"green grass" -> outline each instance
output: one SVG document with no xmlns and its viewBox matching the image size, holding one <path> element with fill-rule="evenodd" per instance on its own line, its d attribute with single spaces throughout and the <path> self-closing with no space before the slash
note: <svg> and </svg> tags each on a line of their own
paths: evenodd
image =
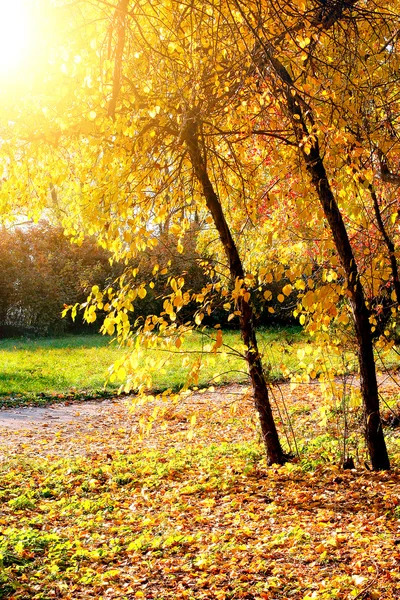
<svg viewBox="0 0 400 600">
<path fill-rule="evenodd" d="M 27 398 L 40 400 L 40 396 L 48 396 L 55 397 L 59 395 L 78 394 L 93 396 L 103 392 L 107 370 L 110 365 L 121 356 L 122 350 L 114 343 L 110 343 L 110 339 L 99 335 L 88 335 L 84 336 L 68 336 L 57 338 L 47 338 L 32 340 L 0 340 L 0 394 L 3 398 L 3 405 L 5 397 L 9 397 L 12 404 Z M 117 384 L 108 387 L 109 391 L 116 388 Z"/>
<path fill-rule="evenodd" d="M 21 405 L 26 403 L 43 404 L 57 399 L 95 397 L 114 393 L 125 380 L 121 379 L 105 384 L 109 367 L 128 353 L 105 335 L 82 335 L 35 339 L 16 339 L 0 340 L 0 405 L 7 406 Z M 159 349 L 145 351 L 138 369 L 145 364 L 143 377 L 151 372 L 153 391 L 159 392 L 167 389 L 178 390 L 184 385 L 195 362 L 200 363 L 196 385 L 203 386 L 248 381 L 245 361 L 237 354 L 245 351 L 238 331 L 224 331 L 223 336 L 224 347 L 215 354 L 206 350 L 210 347 L 210 336 L 215 338 L 216 330 L 206 330 L 202 333 L 194 332 L 186 337 L 181 348 L 173 351 Z M 302 331 L 300 327 L 275 328 L 258 331 L 259 348 L 270 380 L 282 380 L 290 374 L 303 373 L 308 369 L 314 378 L 323 370 L 332 368 L 332 372 L 352 372 L 357 368 L 354 354 L 337 349 L 336 353 L 329 355 L 319 349 Z M 386 359 L 389 368 L 395 368 L 399 357 L 392 351 Z M 154 364 L 153 369 L 145 363 L 149 358 Z"/>
<path fill-rule="evenodd" d="M 185 338 L 183 345 L 180 349 L 172 352 L 159 350 L 152 356 L 156 363 L 161 360 L 163 364 L 163 369 L 155 368 L 152 377 L 155 390 L 159 391 L 170 388 L 177 391 L 184 383 L 196 359 L 201 362 L 197 386 L 202 387 L 207 385 L 246 382 L 248 378 L 245 360 L 238 356 L 238 352 L 244 354 L 244 347 L 238 331 L 223 331 L 223 348 L 216 354 L 209 351 L 211 342 L 210 335 L 215 338 L 216 330 L 206 330 L 203 334 L 195 332 Z M 306 338 L 303 334 L 300 327 L 280 328 L 260 330 L 258 334 L 259 348 L 262 354 L 264 367 L 268 370 L 270 378 L 275 380 L 284 378 L 282 365 L 291 370 L 295 370 L 298 364 L 297 350 L 301 349 L 306 342 Z"/>
<path fill-rule="evenodd" d="M 95 396 L 106 393 L 111 393 L 119 387 L 120 381 L 104 386 L 108 367 L 117 360 L 123 357 L 126 351 L 106 337 L 99 335 L 85 335 L 30 340 L 20 339 L 0 340 L 0 396 L 2 405 L 14 405 L 29 401 L 40 403 L 71 395 L 76 396 Z M 162 369 L 153 374 L 154 389 L 163 390 L 168 388 L 179 389 L 184 383 L 189 369 L 194 360 L 200 356 L 202 361 L 198 385 L 203 386 L 209 383 L 243 382 L 247 380 L 245 361 L 236 356 L 232 356 L 228 347 L 226 353 L 216 355 L 204 353 L 204 347 L 209 341 L 207 337 L 195 333 L 186 339 L 180 352 L 170 353 L 159 351 L 151 351 L 155 361 L 162 360 L 164 364 Z M 260 348 L 264 356 L 264 362 L 272 378 L 282 378 L 282 363 L 290 369 L 295 369 L 298 362 L 297 350 L 304 346 L 305 340 L 300 328 L 269 329 L 259 333 Z M 241 350 L 240 333 L 228 330 L 224 335 L 224 343 L 233 348 Z M 187 355 L 189 359 L 189 365 L 183 369 L 182 360 Z"/>
</svg>

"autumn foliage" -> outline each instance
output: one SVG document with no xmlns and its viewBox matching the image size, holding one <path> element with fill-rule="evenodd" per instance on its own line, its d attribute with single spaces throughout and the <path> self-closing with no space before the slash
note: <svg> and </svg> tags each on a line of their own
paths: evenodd
<svg viewBox="0 0 400 600">
<path fill-rule="evenodd" d="M 68 286 L 80 292 L 64 310 L 66 318 L 82 318 L 116 340 L 120 354 L 107 375 L 129 398 L 129 406 L 120 398 L 93 408 L 64 406 L 71 423 L 51 421 L 3 435 L 1 477 L 0 597 L 39 600 L 52 598 L 234 600 L 399 599 L 398 375 L 385 371 L 385 356 L 397 353 L 400 302 L 399 249 L 399 141 L 400 3 L 380 0 L 194 0 L 190 4 L 175 0 L 43 0 L 40 57 L 27 76 L 0 93 L 0 217 L 7 230 L 22 218 L 36 223 L 51 213 L 75 248 L 50 257 L 46 240 L 20 234 L 20 272 L 0 256 L 3 286 L 2 317 L 22 271 L 30 275 L 24 315 L 38 306 L 38 285 L 49 290 L 51 301 Z M 274 316 L 288 308 L 309 337 L 294 348 L 290 341 L 278 351 L 296 354 L 296 368 L 280 365 L 285 384 L 271 382 L 272 368 L 258 332 L 259 314 Z M 248 387 L 200 388 L 205 354 L 220 378 L 220 364 L 230 355 L 241 359 L 248 373 Z M 166 373 L 171 355 L 187 378 L 179 389 L 154 392 L 153 374 Z M 73 280 L 80 247 L 89 249 L 79 267 L 92 276 L 106 255 L 114 273 L 84 286 Z M 237 324 L 242 341 L 230 343 L 225 328 Z M 195 329 L 201 344 L 189 346 Z M 35 277 L 28 270 L 36 251 Z M 55 284 L 55 271 L 62 275 L 59 291 Z M 8 244 L 7 234 L 0 236 L 0 248 Z"/>
<path fill-rule="evenodd" d="M 97 247 L 93 241 L 87 239 L 82 246 L 71 245 L 64 235 L 62 229 L 47 224 L 27 225 L 11 230 L 0 230 L 0 326 L 4 334 L 28 334 L 33 335 L 57 333 L 85 328 L 83 324 L 73 323 L 66 319 L 62 320 L 61 313 L 65 305 L 76 302 L 84 302 L 93 285 L 105 285 L 108 280 L 112 281 L 118 274 L 110 266 L 108 253 Z"/>
<path fill-rule="evenodd" d="M 295 429 L 300 455 L 296 463 L 267 469 L 262 445 L 254 438 L 257 428 L 250 390 L 235 386 L 190 395 L 180 404 L 163 402 L 163 419 L 153 422 L 152 434 L 138 439 L 138 428 L 151 418 L 156 404 L 146 404 L 135 415 L 122 399 L 97 406 L 89 403 L 64 407 L 65 421 L 49 418 L 63 412 L 48 408 L 46 426 L 25 423 L 25 432 L 3 428 L 2 440 L 0 542 L 0 589 L 4 598 L 43 600 L 57 596 L 68 600 L 105 598 L 157 600 L 213 600 L 218 599 L 267 600 L 292 598 L 296 600 L 361 598 L 395 600 L 400 590 L 398 538 L 398 521 L 400 504 L 398 472 L 374 473 L 362 468 L 344 471 L 333 463 L 339 443 L 334 438 L 338 423 L 334 417 L 322 423 L 320 409 L 324 403 L 317 388 L 312 395 L 301 385 L 292 392 L 288 383 L 280 388 L 291 413 L 296 414 Z M 391 454 L 399 459 L 398 435 L 391 440 Z M 197 415 L 195 434 L 189 442 L 191 413 Z M 280 407 L 284 406 L 278 388 L 274 388 Z"/>
<path fill-rule="evenodd" d="M 134 270 L 103 290 L 96 285 L 84 307 L 86 320 L 93 323 L 100 312 L 106 314 L 102 332 L 115 335 L 132 350 L 123 367 L 127 373 L 126 391 L 138 386 L 135 353 L 143 346 L 180 347 L 189 329 L 201 326 L 217 304 L 223 307 L 228 322 L 237 317 L 245 348 L 244 352 L 269 463 L 283 463 L 289 458 L 283 452 L 272 414 L 266 372 L 257 343 L 255 300 L 261 289 L 265 310 L 274 313 L 273 302 L 294 298 L 294 314 L 311 334 L 327 345 L 351 340 L 358 354 L 365 432 L 373 469 L 388 469 L 389 462 L 382 431 L 373 344 L 383 352 L 394 343 L 400 289 L 397 264 L 397 139 L 398 5 L 368 7 L 361 2 L 299 0 L 281 4 L 222 0 L 186 5 L 171 0 L 156 6 L 144 0 L 135 3 L 125 0 L 112 4 L 99 2 L 60 3 L 53 15 L 58 35 L 46 38 L 48 60 L 38 65 L 34 81 L 21 91 L 21 102 L 1 101 L 9 117 L 2 130 L 2 155 L 6 165 L 1 194 L 2 213 L 9 219 L 18 212 L 37 217 L 46 206 L 58 211 L 67 235 L 77 243 L 90 234 L 118 260 L 129 264 L 143 251 L 156 258 L 159 229 L 173 232 L 177 253 L 185 255 L 184 236 L 199 220 L 207 226 L 198 232 L 197 248 L 213 259 L 208 269 L 209 282 L 197 291 L 186 275 L 170 275 L 163 305 L 135 329 L 133 306 L 147 295 L 161 266 L 156 259 L 148 281 L 137 280 Z M 198 306 L 191 318 L 180 320 L 177 315 L 194 303 Z M 217 333 L 213 353 L 223 346 L 222 333 Z M 268 285 L 281 285 L 276 298 Z"/>
</svg>

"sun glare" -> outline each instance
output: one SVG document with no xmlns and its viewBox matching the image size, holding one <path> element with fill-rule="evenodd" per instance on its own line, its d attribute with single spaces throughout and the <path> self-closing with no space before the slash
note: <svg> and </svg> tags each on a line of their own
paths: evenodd
<svg viewBox="0 0 400 600">
<path fill-rule="evenodd" d="M 17 69 L 22 65 L 29 55 L 33 38 L 33 21 L 30 14 L 29 5 L 29 0 L 0 0 L 0 77 L 12 76 Z"/>
</svg>

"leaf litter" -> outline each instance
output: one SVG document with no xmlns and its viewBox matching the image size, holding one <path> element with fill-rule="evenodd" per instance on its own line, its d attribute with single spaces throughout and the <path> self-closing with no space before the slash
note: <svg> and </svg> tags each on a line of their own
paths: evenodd
<svg viewBox="0 0 400 600">
<path fill-rule="evenodd" d="M 181 599 L 309 599 L 400 598 L 400 535 L 399 438 L 397 430 L 388 430 L 388 440 L 395 469 L 386 473 L 373 473 L 364 466 L 364 449 L 349 440 L 349 448 L 355 455 L 357 469 L 344 470 L 339 467 L 342 442 L 339 435 L 341 415 L 332 410 L 327 421 L 321 418 L 322 399 L 318 387 L 283 385 L 273 391 L 283 422 L 286 409 L 297 439 L 298 457 L 284 467 L 266 467 L 249 389 L 244 386 L 229 386 L 188 394 L 175 403 L 156 398 L 131 412 L 129 398 L 66 406 L 62 416 L 50 408 L 41 419 L 26 421 L 20 426 L 2 427 L 0 534 L 0 597 L 20 599 Z M 361 426 L 357 409 L 346 417 L 354 429 Z M 138 435 L 151 427 L 149 435 Z M 395 388 L 386 392 L 395 396 Z"/>
</svg>

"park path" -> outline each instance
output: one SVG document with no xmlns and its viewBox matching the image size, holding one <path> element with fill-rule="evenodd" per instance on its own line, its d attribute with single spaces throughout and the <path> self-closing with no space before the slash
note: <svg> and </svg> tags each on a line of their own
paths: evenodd
<svg viewBox="0 0 400 600">
<path fill-rule="evenodd" d="M 191 415 L 208 411 L 213 414 L 230 407 L 238 401 L 248 407 L 251 402 L 248 386 L 234 384 L 192 393 L 179 398 L 179 403 L 167 402 L 154 399 L 132 410 L 132 397 L 118 397 L 107 399 L 64 404 L 57 404 L 44 407 L 23 407 L 0 410 L 0 458 L 20 453 L 40 455 L 57 454 L 89 454 L 97 451 L 126 451 L 126 448 L 136 444 L 138 439 L 140 417 L 150 418 L 156 405 L 167 409 L 166 417 L 170 426 L 182 434 L 182 440 L 187 434 Z M 159 428 L 161 424 L 157 422 L 154 428 Z"/>
<path fill-rule="evenodd" d="M 44 407 L 24 407 L 0 410 L 0 458 L 19 453 L 41 455 L 89 454 L 95 452 L 105 452 L 126 451 L 127 447 L 134 447 L 138 444 L 139 422 L 141 417 L 150 419 L 155 407 L 165 408 L 169 432 L 174 431 L 177 436 L 171 438 L 174 444 L 185 441 L 189 428 L 192 415 L 202 415 L 209 429 L 208 437 L 215 441 L 221 441 L 219 431 L 221 423 L 234 416 L 235 411 L 249 414 L 247 431 L 231 427 L 229 441 L 239 441 L 254 437 L 257 421 L 254 411 L 250 388 L 245 385 L 232 384 L 190 393 L 179 398 L 178 403 L 167 403 L 154 399 L 132 410 L 132 397 L 119 397 L 75 403 L 57 404 Z M 322 400 L 320 386 L 315 381 L 314 384 L 300 384 L 294 389 L 289 382 L 271 387 L 271 401 L 286 421 L 286 410 L 288 405 L 297 422 L 302 421 L 303 430 L 320 420 L 319 413 Z M 380 389 L 384 398 L 400 398 L 400 375 L 392 373 L 380 376 Z M 156 420 L 154 427 L 162 435 L 162 421 Z M 358 386 L 358 379 L 352 378 L 346 385 Z M 151 435 L 145 445 L 151 445 Z M 397 407 L 400 413 L 400 401 Z"/>
<path fill-rule="evenodd" d="M 43 407 L 21 407 L 17 408 L 0 410 L 0 433 L 3 428 L 19 429 L 30 429 L 38 426 L 41 427 L 56 423 L 68 423 L 72 425 L 76 420 L 80 421 L 92 418 L 97 417 L 99 413 L 109 413 L 111 409 L 115 409 L 117 405 L 123 404 L 127 400 L 117 399 L 100 400 L 87 401 L 83 403 L 56 404 Z"/>
</svg>

